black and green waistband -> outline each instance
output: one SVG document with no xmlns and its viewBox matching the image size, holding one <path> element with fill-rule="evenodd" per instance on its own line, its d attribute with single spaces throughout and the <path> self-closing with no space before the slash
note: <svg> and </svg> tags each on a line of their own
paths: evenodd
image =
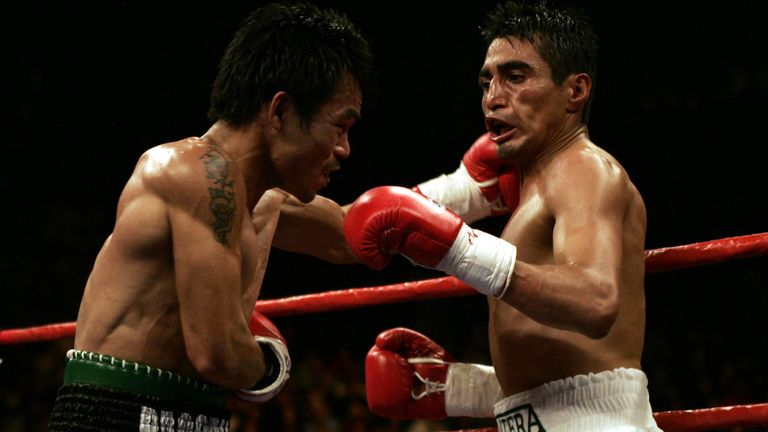
<svg viewBox="0 0 768 432">
<path fill-rule="evenodd" d="M 195 379 L 183 376 L 177 373 L 101 354 L 78 350 L 69 350 L 67 354 L 67 363 L 64 376 L 64 384 L 87 384 L 152 396 L 168 400 L 185 401 L 216 405 L 225 408 L 231 394 L 231 390 Z"/>
</svg>

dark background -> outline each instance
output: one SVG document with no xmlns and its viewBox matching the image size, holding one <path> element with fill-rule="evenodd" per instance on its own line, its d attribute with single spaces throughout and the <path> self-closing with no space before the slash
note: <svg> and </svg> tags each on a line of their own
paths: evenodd
<svg viewBox="0 0 768 432">
<path fill-rule="evenodd" d="M 205 133 L 208 93 L 220 55 L 240 23 L 257 2 L 154 4 L 113 0 L 97 2 L 42 2 L 2 7 L 3 126 L 2 213 L 0 329 L 73 321 L 94 256 L 111 229 L 117 197 L 138 156 L 151 145 Z M 756 3 L 713 4 L 650 2 L 612 3 L 581 0 L 594 20 L 602 44 L 590 132 L 592 139 L 622 162 L 645 199 L 648 211 L 647 249 L 768 231 L 764 133 L 768 111 L 767 27 Z M 384 184 L 410 185 L 455 169 L 462 154 L 483 129 L 476 75 L 485 51 L 476 31 L 490 0 L 448 5 L 443 2 L 346 2 L 328 0 L 316 3 L 345 12 L 371 41 L 379 73 L 379 95 L 374 106 L 364 106 L 363 119 L 352 130 L 352 155 L 323 194 L 345 204 L 372 186 Z M 765 257 L 647 276 L 647 346 L 644 364 L 649 378 L 654 411 L 767 401 L 768 266 Z M 484 298 L 475 296 L 274 320 L 289 339 L 295 363 L 320 352 L 333 356 L 340 345 L 360 363 L 379 330 L 402 325 L 424 331 L 464 360 L 488 362 Z M 21 420 L 8 430 L 34 430 L 51 403 L 63 361 L 41 362 L 39 357 L 68 348 L 72 340 L 0 348 L 0 417 L 38 417 L 38 422 Z M 388 272 L 375 273 L 359 266 L 335 267 L 310 258 L 274 251 L 261 297 L 269 298 L 441 276 L 397 261 Z M 498 234 L 504 220 L 486 220 L 477 226 Z"/>
</svg>

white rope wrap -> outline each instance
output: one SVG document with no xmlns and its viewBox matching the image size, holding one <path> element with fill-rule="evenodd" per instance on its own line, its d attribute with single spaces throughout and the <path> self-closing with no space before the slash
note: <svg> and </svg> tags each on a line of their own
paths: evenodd
<svg viewBox="0 0 768 432">
<path fill-rule="evenodd" d="M 421 376 L 418 372 L 414 372 L 415 377 L 425 386 L 418 394 L 412 389 L 411 394 L 414 400 L 418 400 L 433 394 L 443 393 L 445 410 L 448 416 L 455 417 L 494 418 L 494 405 L 503 398 L 503 394 L 495 374 L 494 368 L 486 365 L 463 363 L 451 363 L 435 358 L 409 358 L 408 364 L 430 364 L 447 365 L 446 382 L 431 381 Z"/>
<path fill-rule="evenodd" d="M 480 188 L 490 186 L 498 182 L 497 178 L 478 183 L 470 176 L 462 162 L 456 171 L 448 175 L 444 174 L 417 185 L 420 192 L 429 198 L 452 210 L 468 224 L 492 215 L 492 204 L 487 201 Z"/>
<path fill-rule="evenodd" d="M 436 268 L 454 276 L 486 295 L 491 295 L 500 299 L 505 293 L 514 269 L 516 258 L 516 247 L 508 242 L 479 230 L 474 229 L 464 224 L 451 247 Z"/>
<path fill-rule="evenodd" d="M 494 418 L 493 410 L 495 403 L 502 399 L 503 395 L 493 367 L 484 365 L 461 363 L 452 363 L 448 371 L 446 380 L 445 403 L 446 413 L 452 417 Z"/>
</svg>

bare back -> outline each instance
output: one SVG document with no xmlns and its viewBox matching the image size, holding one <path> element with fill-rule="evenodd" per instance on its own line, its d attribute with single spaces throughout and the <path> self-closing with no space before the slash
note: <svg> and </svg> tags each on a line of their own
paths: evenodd
<svg viewBox="0 0 768 432">
<path fill-rule="evenodd" d="M 525 179 L 521 192 L 521 203 L 507 224 L 502 237 L 518 247 L 518 265 L 536 267 L 536 283 L 519 281 L 521 290 L 531 290 L 531 301 L 517 306 L 489 297 L 489 332 L 492 357 L 499 381 L 505 394 L 509 395 L 564 377 L 622 367 L 639 368 L 644 340 L 645 312 L 644 281 L 644 247 L 646 215 L 642 198 L 619 163 L 607 153 L 584 138 L 560 152 L 544 168 Z M 617 286 L 618 312 L 606 335 L 595 336 L 580 330 L 581 320 L 587 321 L 590 302 L 601 301 L 579 282 L 582 274 L 585 279 L 603 279 L 608 283 L 595 285 Z M 517 289 L 514 278 L 509 290 Z"/>
<path fill-rule="evenodd" d="M 259 292 L 281 204 L 286 195 L 267 191 L 261 198 L 252 217 L 247 205 L 243 180 L 236 167 L 220 150 L 197 138 L 190 139 L 155 147 L 142 156 L 120 197 L 114 230 L 99 253 L 86 286 L 78 317 L 75 347 L 138 362 L 235 387 L 246 385 L 254 372 L 238 371 L 237 367 L 220 371 L 233 376 L 204 376 L 195 365 L 195 356 L 206 351 L 249 350 L 258 349 L 247 331 L 247 324 Z M 242 367 L 253 367 L 244 360 Z M 215 200 L 213 190 L 220 194 Z"/>
</svg>

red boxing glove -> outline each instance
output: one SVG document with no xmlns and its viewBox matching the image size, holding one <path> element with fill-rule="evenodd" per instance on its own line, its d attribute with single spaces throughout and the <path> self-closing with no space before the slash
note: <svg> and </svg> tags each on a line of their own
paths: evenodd
<svg viewBox="0 0 768 432">
<path fill-rule="evenodd" d="M 491 205 L 492 215 L 512 213 L 519 203 L 519 173 L 514 165 L 498 156 L 497 144 L 490 139 L 490 134 L 486 133 L 477 139 L 464 156 L 462 162 L 471 178 L 476 181 L 481 191 Z"/>
<path fill-rule="evenodd" d="M 414 262 L 426 267 L 435 268 L 451 247 L 464 223 L 459 217 L 449 210 L 409 189 L 395 186 L 383 186 L 369 190 L 358 198 L 349 209 L 345 217 L 343 229 L 347 242 L 355 255 L 364 263 L 374 269 L 381 270 L 389 263 L 393 254 L 401 253 Z"/>
<path fill-rule="evenodd" d="M 396 328 L 381 333 L 367 355 L 365 368 L 366 380 L 366 395 L 369 407 L 373 413 L 390 419 L 440 419 L 446 417 L 444 395 L 435 390 L 445 383 L 448 366 L 446 362 L 453 361 L 452 357 L 440 346 L 422 334 L 405 328 Z M 420 382 L 420 392 L 413 388 L 415 382 Z"/>
<path fill-rule="evenodd" d="M 256 341 L 260 343 L 264 355 L 265 373 L 261 380 L 253 387 L 249 389 L 240 389 L 235 394 L 240 398 L 252 402 L 264 402 L 270 399 L 280 391 L 289 377 L 291 366 L 291 361 L 285 340 L 273 323 L 262 314 L 254 309 L 249 326 L 250 330 Z"/>
<path fill-rule="evenodd" d="M 414 190 L 451 209 L 468 223 L 493 215 L 510 214 L 519 204 L 520 177 L 515 165 L 498 157 L 497 144 L 491 140 L 489 134 L 485 134 L 478 138 L 465 154 L 459 167 L 454 173 L 440 176 L 416 186 Z"/>
<path fill-rule="evenodd" d="M 492 367 L 480 365 L 454 362 L 452 356 L 436 343 L 424 335 L 406 328 L 394 328 L 381 333 L 366 357 L 366 395 L 369 407 L 374 414 L 393 419 L 440 419 L 448 416 L 493 417 L 493 405 L 503 397 L 501 390 Z"/>
<path fill-rule="evenodd" d="M 482 293 L 500 298 L 504 295 L 513 271 L 516 255 L 516 248 L 508 242 L 468 226 L 453 212 L 410 189 L 394 186 L 384 186 L 372 189 L 360 196 L 348 209 L 343 225 L 344 234 L 350 249 L 360 261 L 374 269 L 381 270 L 390 262 L 392 255 L 399 252 L 414 263 L 429 268 L 434 268 L 455 276 Z"/>
</svg>

